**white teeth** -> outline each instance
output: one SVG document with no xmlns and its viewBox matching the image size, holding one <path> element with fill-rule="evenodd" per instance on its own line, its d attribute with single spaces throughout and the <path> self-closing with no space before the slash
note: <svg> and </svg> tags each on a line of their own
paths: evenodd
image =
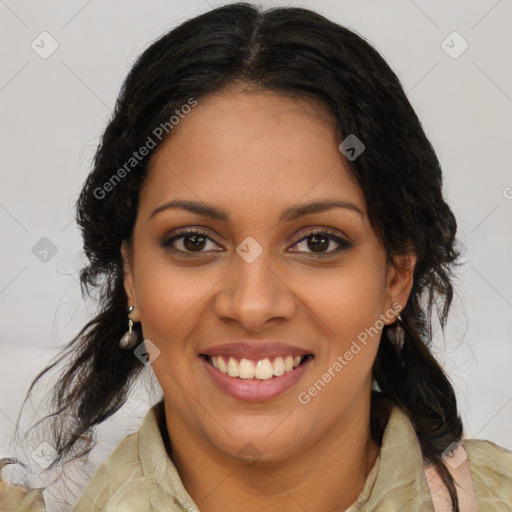
<svg viewBox="0 0 512 512">
<path fill-rule="evenodd" d="M 279 356 L 274 358 L 273 362 L 268 358 L 255 362 L 241 357 L 240 364 L 234 357 L 229 357 L 227 365 L 223 357 L 219 356 L 211 356 L 211 362 L 213 366 L 221 372 L 235 378 L 267 380 L 275 376 L 277 377 L 298 367 L 303 359 L 301 356 L 292 357 L 291 355 L 284 358 Z"/>
<path fill-rule="evenodd" d="M 227 368 L 227 372 L 229 376 L 234 377 L 238 377 L 239 375 L 238 365 L 235 359 L 234 359 L 230 357 L 228 363 Z"/>
<path fill-rule="evenodd" d="M 271 364 L 269 358 L 263 360 L 259 360 L 255 368 L 255 378 L 263 380 L 269 379 L 273 377 L 273 368 Z"/>
<path fill-rule="evenodd" d="M 219 369 L 222 373 L 227 374 L 227 366 L 222 357 L 216 357 L 215 356 L 211 359 L 215 358 L 216 360 L 217 358 Z"/>
<path fill-rule="evenodd" d="M 255 366 L 253 362 L 249 360 L 242 358 L 239 365 L 239 377 L 245 379 L 247 379 L 254 378 L 255 374 Z M 217 358 L 213 357 L 214 361 Z"/>
<path fill-rule="evenodd" d="M 283 375 L 285 371 L 284 368 L 284 361 L 282 357 L 276 357 L 273 363 L 273 375 L 275 376 L 279 376 Z"/>
</svg>

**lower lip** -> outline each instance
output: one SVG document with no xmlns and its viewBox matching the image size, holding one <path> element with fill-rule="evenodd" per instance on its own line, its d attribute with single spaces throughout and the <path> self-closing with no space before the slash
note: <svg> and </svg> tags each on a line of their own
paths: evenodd
<svg viewBox="0 0 512 512">
<path fill-rule="evenodd" d="M 240 400 L 251 401 L 261 401 L 270 400 L 283 394 L 292 388 L 301 378 L 309 366 L 313 358 L 309 358 L 293 370 L 285 373 L 281 376 L 272 378 L 267 380 L 255 379 L 244 379 L 231 377 L 214 368 L 204 357 L 200 357 L 203 363 L 207 372 L 215 383 L 223 392 L 232 397 Z"/>
</svg>

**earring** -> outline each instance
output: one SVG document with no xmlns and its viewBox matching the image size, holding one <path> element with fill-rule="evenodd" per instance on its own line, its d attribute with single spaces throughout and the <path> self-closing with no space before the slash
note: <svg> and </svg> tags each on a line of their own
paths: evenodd
<svg viewBox="0 0 512 512">
<path fill-rule="evenodd" d="M 402 319 L 400 313 L 396 310 L 395 305 L 394 303 L 393 305 L 393 309 L 396 321 L 402 323 Z"/>
<path fill-rule="evenodd" d="M 119 347 L 123 349 L 130 349 L 136 346 L 138 342 L 138 338 L 137 334 L 133 330 L 133 322 L 130 317 L 128 323 L 129 326 L 128 331 L 124 334 L 119 343 Z M 132 304 L 127 311 L 128 318 L 133 311 L 134 307 Z"/>
<path fill-rule="evenodd" d="M 402 318 L 399 312 L 395 309 L 395 305 L 393 303 L 393 309 L 395 316 L 396 321 L 391 329 L 388 330 L 388 336 L 392 343 L 400 350 L 402 349 L 404 343 L 405 337 L 405 332 L 402 326 L 403 324 Z"/>
</svg>

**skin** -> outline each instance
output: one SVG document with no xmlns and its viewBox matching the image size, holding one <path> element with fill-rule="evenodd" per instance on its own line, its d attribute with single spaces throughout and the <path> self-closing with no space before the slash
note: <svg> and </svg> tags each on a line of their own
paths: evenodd
<svg viewBox="0 0 512 512">
<path fill-rule="evenodd" d="M 132 246 L 123 243 L 122 252 L 125 264 L 125 288 L 129 305 L 134 304 L 132 319 L 141 323 L 145 339 L 150 339 L 161 352 L 151 365 L 163 391 L 172 459 L 188 492 L 202 512 L 234 510 L 340 511 L 354 503 L 380 451 L 369 435 L 371 379 L 371 371 L 381 334 L 381 329 L 325 387 L 305 406 L 298 401 L 298 394 L 306 390 L 346 352 L 359 333 L 372 326 L 398 302 L 403 308 L 411 291 L 415 254 L 396 256 L 396 267 L 388 260 L 381 241 L 369 224 L 363 193 L 347 169 L 333 121 L 321 106 L 271 93 L 229 90 L 201 99 L 154 154 L 141 193 Z M 295 387 L 273 400 L 255 403 L 238 400 L 222 393 L 210 379 L 198 354 L 215 344 L 238 338 L 264 339 L 273 338 L 304 348 L 316 356 L 306 373 Z M 171 233 L 188 225 L 204 231 L 210 239 L 198 248 L 201 257 L 182 256 L 160 246 Z M 335 208 L 287 222 L 278 221 L 283 209 L 327 197 L 356 204 L 363 215 L 346 208 Z M 173 199 L 187 199 L 208 203 L 226 211 L 231 219 L 227 223 L 179 209 L 164 210 L 148 220 L 152 211 Z M 320 252 L 332 254 L 320 259 L 306 237 L 311 230 L 328 228 L 353 246 L 336 254 L 337 242 L 328 239 Z M 249 235 L 257 241 L 264 252 L 250 264 L 236 253 L 237 246 Z M 189 237 L 176 240 L 173 247 L 195 254 Z M 256 459 L 249 465 L 242 456 L 250 445 Z M 393 323 L 395 318 L 387 316 L 383 323 Z"/>
</svg>

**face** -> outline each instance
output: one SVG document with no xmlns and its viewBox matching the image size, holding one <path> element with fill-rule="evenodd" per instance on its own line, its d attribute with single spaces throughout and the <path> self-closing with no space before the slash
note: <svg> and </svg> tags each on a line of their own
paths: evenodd
<svg viewBox="0 0 512 512">
<path fill-rule="evenodd" d="M 368 221 L 364 196 L 345 164 L 332 120 L 319 106 L 269 93 L 229 92 L 215 94 L 201 101 L 183 118 L 150 161 L 147 179 L 141 190 L 132 247 L 123 245 L 127 302 L 135 306 L 131 319 L 141 322 L 143 333 L 161 352 L 151 365 L 164 393 L 168 428 L 185 431 L 209 452 L 238 457 L 250 445 L 262 460 L 279 460 L 312 446 L 335 431 L 341 434 L 368 406 L 372 383 L 371 368 L 375 358 L 383 325 L 394 323 L 392 303 L 405 304 L 412 285 L 412 256 L 407 260 L 408 272 L 388 263 L 383 246 Z M 303 208 L 310 203 L 337 201 L 339 206 L 328 208 Z M 199 204 L 194 211 L 169 204 L 173 200 Z M 212 217 L 199 210 L 208 207 L 219 212 Z M 222 363 L 212 355 L 221 356 L 229 374 L 222 373 Z"/>
</svg>

